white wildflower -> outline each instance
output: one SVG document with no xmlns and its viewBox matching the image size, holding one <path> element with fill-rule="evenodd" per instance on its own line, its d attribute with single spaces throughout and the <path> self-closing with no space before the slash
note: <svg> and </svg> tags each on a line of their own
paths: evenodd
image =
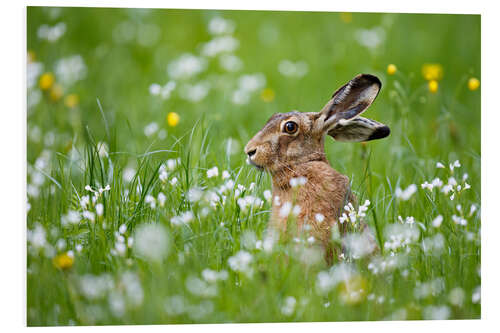
<svg viewBox="0 0 500 333">
<path fill-rule="evenodd" d="M 207 178 L 217 177 L 219 174 L 218 168 L 215 166 L 212 168 L 207 170 L 206 175 L 207 173 Z"/>
<path fill-rule="evenodd" d="M 432 237 L 428 237 L 422 240 L 422 248 L 424 252 L 429 252 L 433 255 L 437 256 L 440 255 L 445 245 L 445 240 L 442 234 L 438 233 Z"/>
<path fill-rule="evenodd" d="M 186 312 L 187 310 L 188 305 L 184 298 L 184 296 L 179 295 L 175 295 L 167 298 L 166 302 L 164 307 L 167 314 L 171 315 L 176 316 L 180 315 Z"/>
<path fill-rule="evenodd" d="M 436 168 L 445 168 L 444 164 L 440 162 L 437 162 L 436 164 Z"/>
<path fill-rule="evenodd" d="M 203 280 L 197 277 L 191 276 L 189 276 L 186 280 L 186 289 L 194 295 L 204 297 L 213 297 L 217 295 L 217 286 L 213 284 L 209 284 Z"/>
<path fill-rule="evenodd" d="M 177 177 L 173 177 L 170 181 L 170 183 L 173 187 L 174 186 L 178 183 L 178 181 Z"/>
<path fill-rule="evenodd" d="M 155 209 L 156 207 L 156 201 L 155 197 L 149 194 L 145 196 L 144 202 L 147 204 L 149 204 L 151 209 Z"/>
<path fill-rule="evenodd" d="M 127 226 L 125 224 L 121 224 L 123 225 L 120 225 L 119 229 L 119 233 L 122 234 L 124 234 L 127 230 Z"/>
<path fill-rule="evenodd" d="M 441 188 L 443 185 L 443 181 L 439 178 L 437 177 L 433 179 L 431 184 L 432 184 L 433 187 L 436 187 Z"/>
<path fill-rule="evenodd" d="M 449 165 L 450 171 L 454 172 L 452 171 L 454 171 L 454 168 L 460 168 L 461 166 L 460 162 L 457 159 L 454 163 L 450 163 Z"/>
<path fill-rule="evenodd" d="M 424 189 L 428 189 L 429 191 L 433 191 L 432 190 L 434 186 L 432 183 L 428 183 L 426 180 L 422 185 L 421 183 L 421 188 Z"/>
<path fill-rule="evenodd" d="M 123 174 L 123 179 L 126 183 L 130 183 L 132 181 L 136 174 L 136 170 L 135 169 L 131 167 L 128 167 L 124 169 Z"/>
<path fill-rule="evenodd" d="M 125 288 L 125 294 L 127 299 L 132 306 L 136 307 L 142 304 L 144 298 L 144 294 L 141 282 L 136 274 L 131 272 L 125 272 L 121 278 L 121 283 Z"/>
<path fill-rule="evenodd" d="M 104 214 L 103 213 L 104 207 L 102 203 L 98 203 L 95 207 L 97 215 L 100 217 Z"/>
<path fill-rule="evenodd" d="M 412 184 L 407 187 L 407 188 L 403 190 L 400 187 L 396 188 L 395 194 L 398 199 L 405 201 L 409 200 L 417 190 L 417 186 L 414 184 Z"/>
<path fill-rule="evenodd" d="M 198 57 L 188 53 L 183 54 L 177 59 L 171 62 L 168 66 L 167 70 L 169 75 L 174 79 L 187 79 L 197 75 L 205 70 L 207 66 L 207 62 L 204 58 Z"/>
<path fill-rule="evenodd" d="M 84 218 L 92 222 L 96 221 L 95 220 L 95 214 L 92 212 L 85 210 L 82 213 L 83 218 Z"/>
<path fill-rule="evenodd" d="M 454 215 L 452 215 L 452 219 L 454 223 L 459 225 L 466 226 L 467 224 L 467 220 L 460 216 Z"/>
<path fill-rule="evenodd" d="M 180 158 L 176 159 L 169 159 L 166 161 L 167 167 L 167 168 L 171 171 L 175 170 L 180 163 Z"/>
<path fill-rule="evenodd" d="M 108 157 L 109 148 L 107 144 L 108 143 L 102 142 L 98 142 L 97 145 L 97 149 L 99 157 L 104 158 L 104 157 Z"/>
<path fill-rule="evenodd" d="M 171 220 L 171 223 L 174 225 L 178 226 L 180 225 L 187 224 L 193 220 L 194 219 L 194 215 L 192 211 L 187 211 L 178 216 L 174 216 Z"/>
<path fill-rule="evenodd" d="M 243 63 L 240 58 L 232 54 L 224 54 L 220 56 L 219 61 L 219 65 L 225 70 L 229 72 L 236 72 L 242 69 L 243 67 Z"/>
<path fill-rule="evenodd" d="M 165 194 L 164 194 L 161 192 L 159 192 L 157 199 L 160 206 L 160 207 L 164 207 L 165 203 L 167 198 L 166 198 Z"/>
<path fill-rule="evenodd" d="M 424 299 L 431 296 L 436 296 L 442 293 L 445 289 L 445 282 L 443 278 L 438 278 L 434 279 L 427 282 L 422 283 L 417 281 L 417 285 L 414 290 L 414 294 L 415 298 L 420 299 Z"/>
<path fill-rule="evenodd" d="M 58 60 L 55 64 L 55 75 L 59 82 L 63 84 L 63 86 L 68 87 L 81 80 L 85 78 L 87 74 L 87 68 L 84 61 L 83 57 L 79 55 L 74 55 Z"/>
<path fill-rule="evenodd" d="M 270 253 L 273 249 L 274 245 L 278 240 L 279 236 L 277 232 L 273 230 L 268 230 L 262 242 L 262 248 L 265 252 Z"/>
<path fill-rule="evenodd" d="M 450 192 L 453 191 L 453 186 L 449 184 L 443 186 L 441 191 L 446 195 Z"/>
<path fill-rule="evenodd" d="M 442 215 L 438 215 L 437 217 L 433 219 L 432 223 L 431 223 L 433 227 L 438 228 L 439 228 L 442 223 L 443 219 L 443 216 Z"/>
<path fill-rule="evenodd" d="M 269 190 L 265 190 L 263 193 L 264 198 L 268 201 L 270 201 L 272 198 L 272 192 Z"/>
<path fill-rule="evenodd" d="M 375 243 L 368 233 L 357 234 L 353 233 L 348 235 L 344 238 L 344 245 L 351 256 L 356 259 L 361 258 L 370 254 L 375 250 Z"/>
<path fill-rule="evenodd" d="M 238 48 L 240 43 L 239 40 L 231 36 L 217 36 L 211 40 L 201 45 L 201 55 L 208 57 L 214 57 L 222 53 L 232 53 Z"/>
<path fill-rule="evenodd" d="M 82 196 L 80 200 L 80 205 L 82 209 L 86 209 L 90 202 L 90 197 L 87 195 L 83 196 Z"/>
<path fill-rule="evenodd" d="M 201 198 L 203 195 L 203 191 L 201 188 L 195 187 L 188 190 L 187 196 L 188 200 L 192 203 L 198 202 Z"/>
<path fill-rule="evenodd" d="M 235 26 L 234 22 L 230 20 L 219 17 L 215 17 L 210 20 L 208 27 L 208 30 L 210 34 L 216 35 L 227 34 L 231 34 L 234 32 Z"/>
<path fill-rule="evenodd" d="M 295 178 L 291 178 L 289 182 L 290 184 L 293 188 L 305 185 L 307 182 L 307 178 L 303 177 L 297 177 Z"/>
<path fill-rule="evenodd" d="M 168 180 L 168 173 L 165 169 L 165 168 L 160 167 L 159 172 L 159 177 L 160 181 L 165 182 Z"/>
<path fill-rule="evenodd" d="M 443 305 L 441 306 L 428 306 L 423 309 L 423 318 L 426 320 L 445 320 L 449 319 L 451 312 L 448 306 Z"/>
<path fill-rule="evenodd" d="M 356 270 L 354 266 L 346 263 L 341 263 L 334 266 L 327 271 L 322 271 L 318 273 L 316 280 L 316 289 L 317 293 L 321 295 L 325 295 L 334 288 L 342 281 L 347 281 L 356 274 Z"/>
<path fill-rule="evenodd" d="M 284 304 L 281 308 L 281 313 L 286 316 L 290 316 L 294 313 L 296 304 L 296 300 L 294 297 L 290 296 L 289 296 L 285 298 L 285 300 Z"/>
<path fill-rule="evenodd" d="M 458 307 L 462 306 L 465 298 L 465 293 L 463 289 L 459 287 L 454 287 L 450 292 L 448 298 L 451 304 Z"/>
<path fill-rule="evenodd" d="M 285 202 L 282 206 L 279 211 L 279 216 L 282 218 L 287 218 L 289 215 L 292 209 L 292 203 L 288 202 Z"/>
<path fill-rule="evenodd" d="M 255 74 L 248 74 L 240 76 L 238 80 L 238 85 L 240 90 L 246 92 L 253 92 L 263 88 L 266 84 L 266 80 L 265 76 L 261 73 L 257 73 Z"/>
<path fill-rule="evenodd" d="M 110 290 L 114 289 L 114 283 L 112 278 L 109 274 L 97 275 L 86 274 L 79 278 L 79 288 L 84 297 L 90 300 L 95 300 L 101 298 Z"/>
<path fill-rule="evenodd" d="M 323 214 L 319 213 L 317 213 L 316 215 L 315 213 L 315 218 L 316 222 L 321 223 L 325 220 L 325 216 Z"/>
<path fill-rule="evenodd" d="M 308 64 L 304 61 L 299 61 L 295 63 L 289 60 L 283 60 L 279 63 L 278 67 L 278 71 L 284 76 L 289 77 L 300 78 L 304 76 L 308 73 L 309 67 L 308 69 Z"/>
<path fill-rule="evenodd" d="M 41 248 L 45 246 L 46 244 L 46 232 L 42 225 L 41 225 L 37 223 L 34 228 L 35 229 L 29 230 L 28 229 L 27 235 L 27 239 L 30 244 L 36 248 Z"/>
<path fill-rule="evenodd" d="M 156 122 L 152 122 L 150 123 L 144 127 L 144 133 L 146 137 L 150 137 L 151 136 L 158 131 L 159 127 L 159 126 Z"/>
<path fill-rule="evenodd" d="M 254 232 L 250 230 L 245 230 L 242 235 L 241 238 L 241 243 L 244 248 L 250 250 L 255 248 L 255 243 L 258 241 Z"/>
<path fill-rule="evenodd" d="M 60 251 L 64 250 L 66 247 L 66 243 L 65 239 L 58 239 L 58 241 L 56 243 L 56 248 Z"/>
<path fill-rule="evenodd" d="M 187 83 L 183 84 L 180 89 L 180 97 L 186 100 L 194 103 L 198 102 L 202 100 L 207 96 L 209 92 L 211 87 L 210 83 L 206 81 L 202 81 L 195 84 L 191 84 Z"/>
<path fill-rule="evenodd" d="M 472 294 L 471 301 L 475 304 L 479 303 L 481 299 L 481 286 L 479 286 L 475 288 Z"/>
<path fill-rule="evenodd" d="M 81 221 L 81 216 L 79 212 L 74 210 L 69 210 L 66 214 L 61 217 L 61 221 L 62 225 L 72 224 L 76 224 Z"/>
<path fill-rule="evenodd" d="M 395 251 L 402 247 L 406 247 L 416 241 L 417 241 L 420 235 L 420 232 L 418 228 L 410 224 L 397 224 L 389 224 L 385 229 L 386 237 L 386 241 L 384 244 L 384 248 Z"/>
<path fill-rule="evenodd" d="M 358 216 L 361 217 L 365 217 L 366 215 L 366 211 L 367 211 L 370 204 L 370 202 L 369 200 L 365 200 L 364 204 L 359 207 L 358 212 Z"/>
<path fill-rule="evenodd" d="M 448 184 L 452 186 L 457 186 L 458 183 L 457 182 L 455 178 L 454 177 L 450 177 L 448 180 Z"/>
<path fill-rule="evenodd" d="M 238 252 L 233 256 L 228 259 L 228 264 L 232 270 L 237 272 L 241 272 L 249 276 L 253 275 L 252 274 L 252 269 L 250 265 L 253 259 L 251 254 L 248 252 L 241 250 Z"/>
<path fill-rule="evenodd" d="M 152 95 L 159 95 L 161 90 L 161 85 L 156 83 L 154 83 L 149 86 L 149 93 Z"/>
<path fill-rule="evenodd" d="M 134 236 L 134 249 L 139 255 L 150 261 L 161 261 L 168 253 L 170 246 L 170 240 L 166 228 L 160 224 L 156 223 L 154 224 L 142 224 L 137 227 Z"/>
</svg>

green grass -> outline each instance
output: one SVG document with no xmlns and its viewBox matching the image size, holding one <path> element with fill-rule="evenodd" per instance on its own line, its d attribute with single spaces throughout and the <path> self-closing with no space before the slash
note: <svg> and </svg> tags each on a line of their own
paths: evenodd
<svg viewBox="0 0 500 333">
<path fill-rule="evenodd" d="M 363 14 L 276 12 L 152 10 L 65 8 L 59 11 L 32 6 L 27 10 L 27 45 L 35 61 L 44 65 L 27 95 L 40 93 L 40 102 L 28 108 L 28 168 L 27 321 L 29 326 L 62 325 L 323 321 L 447 318 L 453 319 L 480 318 L 481 304 L 475 297 L 481 284 L 480 199 L 480 90 L 469 91 L 467 81 L 480 75 L 480 16 L 467 15 Z M 293 110 L 318 111 L 338 87 L 361 72 L 379 75 L 383 85 L 380 95 L 365 115 L 390 125 L 391 135 L 386 139 L 365 144 L 348 144 L 326 139 L 327 156 L 335 169 L 349 176 L 360 203 L 372 201 L 365 220 L 376 233 L 380 251 L 368 257 L 337 262 L 331 269 L 330 278 L 343 271 L 346 277 L 324 292 L 319 292 L 319 281 L 330 269 L 322 259 L 316 262 L 314 248 L 292 240 L 277 242 L 270 252 L 255 247 L 255 240 L 265 240 L 270 206 L 262 195 L 270 186 L 270 177 L 246 165 L 243 147 L 273 113 Z M 207 82 L 212 87 L 205 98 L 195 103 L 182 98 L 182 79 L 166 101 L 148 92 L 151 83 L 168 83 L 167 65 L 184 53 L 200 54 L 200 44 L 212 39 L 207 29 L 210 19 L 219 16 L 235 22 L 233 37 L 241 42 L 234 52 L 241 60 L 244 68 L 234 73 L 222 70 L 216 58 L 207 60 L 207 69 L 188 82 Z M 400 223 L 398 217 L 414 216 L 418 238 L 393 253 L 402 260 L 395 268 L 375 274 L 370 263 L 394 257 L 384 245 L 388 239 L 387 226 Z M 148 224 L 160 225 L 160 232 L 153 232 L 168 249 L 157 261 L 145 256 L 136 238 Z M 262 73 L 267 82 L 251 95 L 247 104 L 235 105 L 231 99 L 240 75 Z M 66 85 L 56 70 L 57 60 L 80 54 L 86 66 L 86 76 Z M 207 194 L 227 182 L 221 175 L 226 169 L 236 185 L 224 193 L 224 203 L 190 202 L 187 193 L 195 187 Z M 455 195 L 422 189 L 420 184 L 438 177 L 446 184 L 452 175 L 461 185 L 464 173 L 471 188 Z M 424 63 L 440 63 L 444 73 L 436 93 L 431 93 L 420 71 Z M 372 50 L 359 44 L 356 37 L 361 29 L 383 28 L 385 39 Z M 308 63 L 308 73 L 301 78 L 285 77 L 277 69 L 283 59 Z M 53 25 L 65 21 L 67 31 L 53 44 L 36 36 L 41 24 Z M 38 84 L 40 73 L 55 72 L 55 82 L 63 87 L 62 97 L 52 98 L 49 91 L 41 92 Z M 242 249 L 253 257 L 246 271 L 234 271 L 228 261 Z M 110 188 L 84 210 L 80 205 L 82 196 L 110 184 Z M 394 196 L 397 188 L 405 188 L 414 183 L 419 189 L 407 202 Z M 258 196 L 264 205 L 242 210 L 237 197 Z M 56 267 L 54 257 L 74 252 L 74 261 L 67 270 Z M 201 274 L 206 269 L 228 273 L 226 279 L 206 283 Z M 190 210 L 195 216 L 187 225 L 173 225 L 172 218 Z M 168 159 L 181 161 L 163 182 L 159 177 Z M 115 250 L 119 238 L 135 240 L 121 255 Z M 442 236 L 442 249 L 425 250 L 429 239 Z M 165 119 L 170 111 L 180 115 L 179 125 L 170 127 Z M 69 210 L 79 212 L 76 223 L 63 223 Z M 77 94 L 79 101 L 72 109 L 64 101 L 69 94 Z M 154 121 L 160 128 L 148 137 L 143 129 Z M 216 165 L 220 175 L 208 179 L 206 171 Z M 395 75 L 388 75 L 385 68 L 392 63 L 399 68 Z M 466 226 L 454 223 L 453 215 L 466 217 Z M 94 223 L 81 215 L 83 210 L 96 214 Z M 440 228 L 431 225 L 437 215 L 444 216 Z M 135 28 L 119 37 L 118 26 Z M 448 164 L 459 160 L 462 167 L 450 171 Z M 161 249 L 161 245 L 146 241 L 145 248 Z M 350 288 L 360 292 L 359 298 L 345 292 Z M 162 207 L 157 199 L 160 192 L 166 196 Z M 262 88 L 275 97 L 261 98 Z M 103 204 L 102 216 L 97 215 L 97 203 Z M 122 236 L 118 232 L 121 225 L 128 227 Z M 469 216 L 473 203 L 479 210 Z M 443 162 L 445 169 L 436 168 L 436 162 Z M 179 180 L 175 187 L 169 183 L 175 177 Z M 157 201 L 152 209 L 150 195 Z M 148 45 L 148 37 L 158 36 Z"/>
</svg>

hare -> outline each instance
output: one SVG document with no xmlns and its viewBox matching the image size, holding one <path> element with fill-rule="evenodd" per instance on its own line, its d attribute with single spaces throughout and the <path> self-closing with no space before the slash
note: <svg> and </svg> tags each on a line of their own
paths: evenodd
<svg viewBox="0 0 500 333">
<path fill-rule="evenodd" d="M 272 177 L 272 188 L 273 198 L 270 225 L 285 232 L 289 222 L 288 215 L 292 201 L 301 208 L 295 220 L 299 232 L 306 223 L 312 235 L 320 241 L 326 251 L 326 260 L 331 264 L 334 249 L 330 247 L 331 228 L 337 224 L 338 219 L 347 203 L 357 201 L 350 189 L 350 183 L 348 177 L 338 172 L 331 167 L 326 157 L 324 149 L 324 139 L 326 133 L 337 141 L 352 142 L 362 142 L 387 137 L 390 133 L 389 127 L 373 120 L 359 117 L 373 102 L 381 89 L 381 82 L 375 75 L 359 74 L 337 90 L 320 112 L 311 112 L 301 113 L 296 111 L 274 114 L 260 131 L 249 141 L 244 150 L 248 157 L 248 162 L 260 170 L 268 171 Z M 300 187 L 293 186 L 296 182 L 303 183 Z"/>
</svg>

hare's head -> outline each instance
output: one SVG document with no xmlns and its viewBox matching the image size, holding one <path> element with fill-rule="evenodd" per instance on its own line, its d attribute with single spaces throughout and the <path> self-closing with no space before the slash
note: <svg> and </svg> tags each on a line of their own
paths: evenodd
<svg viewBox="0 0 500 333">
<path fill-rule="evenodd" d="M 265 126 L 249 141 L 245 148 L 245 152 L 248 156 L 248 161 L 259 169 L 275 172 L 285 168 L 290 168 L 305 162 L 324 159 L 324 138 L 327 133 L 337 141 L 360 142 L 383 138 L 389 135 L 390 131 L 386 125 L 366 118 L 359 117 L 372 103 L 377 96 L 381 87 L 381 82 L 377 77 L 367 74 L 360 74 L 336 91 L 330 100 L 320 112 L 312 112 L 302 113 L 294 111 L 287 113 L 274 114 L 267 122 Z"/>
</svg>

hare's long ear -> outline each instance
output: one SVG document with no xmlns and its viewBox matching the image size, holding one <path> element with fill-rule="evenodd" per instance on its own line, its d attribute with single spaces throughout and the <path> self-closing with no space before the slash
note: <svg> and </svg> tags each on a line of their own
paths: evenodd
<svg viewBox="0 0 500 333">
<path fill-rule="evenodd" d="M 320 117 L 323 121 L 323 130 L 327 132 L 334 127 L 337 122 L 350 120 L 359 115 L 363 112 L 370 106 L 377 96 L 381 88 L 381 82 L 377 77 L 369 74 L 359 74 L 335 92 L 330 100 L 320 112 Z"/>
<path fill-rule="evenodd" d="M 328 135 L 332 136 L 336 141 L 353 142 L 361 142 L 384 138 L 390 134 L 390 130 L 388 126 L 373 120 L 361 117 L 358 117 L 350 120 L 342 120 L 337 123 L 328 131 Z"/>
</svg>

